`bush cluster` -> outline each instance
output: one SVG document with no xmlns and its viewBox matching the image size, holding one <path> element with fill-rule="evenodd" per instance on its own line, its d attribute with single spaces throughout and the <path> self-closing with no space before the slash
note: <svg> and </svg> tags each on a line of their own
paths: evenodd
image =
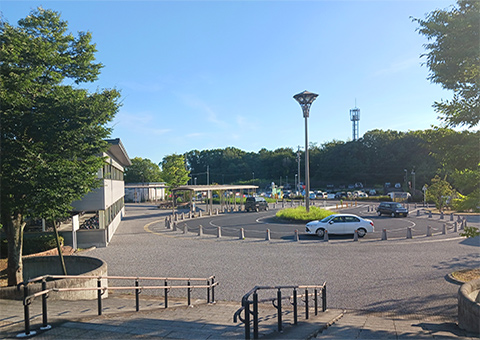
<svg viewBox="0 0 480 340">
<path fill-rule="evenodd" d="M 314 220 L 319 220 L 333 214 L 331 211 L 312 206 L 310 208 L 309 214 L 304 206 L 300 206 L 295 208 L 289 208 L 283 209 L 277 212 L 276 215 L 279 218 L 294 221 L 304 221 L 306 222 Z"/>
<path fill-rule="evenodd" d="M 54 234 L 52 233 L 39 234 L 35 233 L 24 233 L 23 248 L 22 255 L 28 255 L 50 250 L 57 247 L 56 242 Z M 7 239 L 3 238 L 1 241 L 1 258 L 8 258 L 8 246 Z M 63 237 L 59 236 L 60 242 L 61 244 L 65 243 Z"/>
</svg>

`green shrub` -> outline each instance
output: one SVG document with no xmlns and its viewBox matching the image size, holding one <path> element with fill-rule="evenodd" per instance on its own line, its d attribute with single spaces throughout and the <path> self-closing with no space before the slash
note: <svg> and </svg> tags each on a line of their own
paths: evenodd
<svg viewBox="0 0 480 340">
<path fill-rule="evenodd" d="M 460 236 L 469 237 L 469 238 L 472 237 L 480 236 L 480 232 L 479 228 L 474 227 L 470 226 L 466 226 L 463 233 L 460 233 Z"/>
<path fill-rule="evenodd" d="M 283 209 L 277 212 L 276 216 L 279 218 L 284 219 L 295 221 L 306 221 L 306 222 L 314 220 L 319 220 L 333 214 L 331 211 L 323 209 L 313 206 L 310 207 L 309 213 L 306 212 L 306 208 L 304 206 L 300 206 L 295 208 L 289 208 Z"/>
<path fill-rule="evenodd" d="M 55 238 L 54 233 L 24 233 L 23 248 L 22 255 L 28 255 L 50 250 L 57 247 Z M 8 254 L 8 246 L 7 239 L 3 238 L 1 241 L 1 258 L 7 258 Z M 64 241 L 63 237 L 59 236 L 60 243 L 63 245 Z"/>
<path fill-rule="evenodd" d="M 24 234 L 23 249 L 23 255 L 33 254 L 49 250 L 57 247 L 54 233 L 32 234 Z M 59 236 L 60 243 L 63 245 L 64 241 L 63 237 Z"/>
</svg>

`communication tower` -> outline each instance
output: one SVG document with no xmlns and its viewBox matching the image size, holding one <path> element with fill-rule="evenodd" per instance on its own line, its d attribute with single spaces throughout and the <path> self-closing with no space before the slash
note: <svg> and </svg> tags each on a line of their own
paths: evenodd
<svg viewBox="0 0 480 340">
<path fill-rule="evenodd" d="M 358 139 L 359 137 L 359 127 L 360 113 L 360 109 L 356 107 L 355 108 L 350 110 L 350 118 L 352 122 L 352 140 L 354 141 Z"/>
</svg>

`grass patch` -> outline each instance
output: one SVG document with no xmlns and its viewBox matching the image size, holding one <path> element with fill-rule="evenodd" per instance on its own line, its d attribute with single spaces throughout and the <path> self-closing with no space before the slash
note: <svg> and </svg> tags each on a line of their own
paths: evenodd
<svg viewBox="0 0 480 340">
<path fill-rule="evenodd" d="M 451 274 L 453 277 L 459 281 L 464 282 L 468 282 L 472 280 L 480 278 L 480 268 L 475 268 L 477 269 L 468 269 L 456 271 Z"/>
<path fill-rule="evenodd" d="M 283 219 L 294 221 L 302 221 L 306 222 L 314 220 L 320 220 L 324 218 L 333 214 L 333 212 L 313 206 L 309 207 L 311 208 L 308 214 L 304 206 L 298 206 L 300 207 L 282 209 L 276 213 L 276 217 Z"/>
</svg>

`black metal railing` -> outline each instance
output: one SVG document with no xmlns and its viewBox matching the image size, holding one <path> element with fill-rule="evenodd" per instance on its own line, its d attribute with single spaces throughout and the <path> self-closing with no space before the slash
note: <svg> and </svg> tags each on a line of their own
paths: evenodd
<svg viewBox="0 0 480 340">
<path fill-rule="evenodd" d="M 245 339 L 251 339 L 251 322 L 253 330 L 253 338 L 258 340 L 259 334 L 259 303 L 272 302 L 273 306 L 277 309 L 277 331 L 282 331 L 283 327 L 282 314 L 283 316 L 282 301 L 288 299 L 293 308 L 293 324 L 297 326 L 298 320 L 299 298 L 305 305 L 305 319 L 309 319 L 310 305 L 309 297 L 313 297 L 313 301 L 314 315 L 318 314 L 319 305 L 318 300 L 319 294 L 321 294 L 321 308 L 324 313 L 327 308 L 326 281 L 322 285 L 276 286 L 257 286 L 242 297 L 242 307 L 235 312 L 233 319 L 235 323 L 239 320 L 245 325 Z M 259 290 L 276 290 L 276 297 L 271 298 L 259 299 L 258 294 Z M 282 290 L 293 289 L 292 295 L 282 296 Z M 242 311 L 244 311 L 244 317 L 242 318 Z M 304 290 L 303 295 L 299 292 Z"/>
<path fill-rule="evenodd" d="M 25 333 L 18 336 L 30 336 L 35 334 L 30 328 L 30 312 L 29 308 L 35 298 L 42 296 L 42 325 L 40 329 L 45 330 L 51 328 L 48 324 L 47 305 L 47 299 L 50 292 L 85 291 L 97 290 L 97 301 L 98 315 L 102 315 L 102 295 L 109 290 L 135 290 L 135 307 L 136 311 L 140 311 L 140 294 L 142 290 L 155 289 L 162 289 L 164 297 L 164 308 L 168 308 L 168 295 L 171 289 L 186 289 L 187 295 L 187 305 L 191 307 L 191 294 L 193 289 L 198 289 L 202 288 L 207 290 L 207 303 L 215 303 L 215 288 L 219 283 L 215 281 L 215 276 L 211 276 L 207 278 L 184 278 L 162 277 L 136 277 L 114 276 L 95 276 L 73 275 L 46 275 L 27 280 L 17 285 L 17 290 L 23 285 L 24 295 L 23 300 L 24 312 Z M 97 279 L 97 287 L 56 288 L 47 288 L 47 282 L 50 280 L 57 280 L 60 279 L 79 279 L 88 280 Z M 121 286 L 109 287 L 108 284 L 103 286 L 101 281 L 109 279 L 116 280 L 134 280 L 134 286 Z M 29 293 L 29 285 L 33 284 L 41 281 L 41 290 L 32 294 Z M 140 285 L 140 281 L 162 281 L 164 285 Z M 173 285 L 172 282 L 182 282 L 185 284 L 179 284 Z M 206 284 L 199 284 L 203 281 Z M 191 284 L 195 282 L 199 282 L 196 284 Z"/>
</svg>

